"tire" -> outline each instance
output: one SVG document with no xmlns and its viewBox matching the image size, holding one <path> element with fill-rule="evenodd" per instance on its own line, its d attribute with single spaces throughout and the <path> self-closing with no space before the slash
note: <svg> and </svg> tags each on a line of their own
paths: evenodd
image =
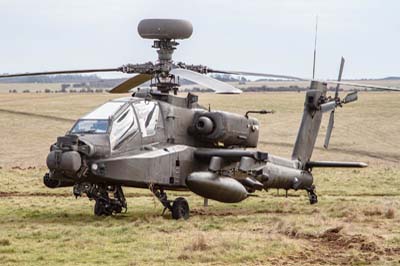
<svg viewBox="0 0 400 266">
<path fill-rule="evenodd" d="M 189 205 L 186 199 L 180 197 L 176 199 L 175 199 L 172 206 L 172 218 L 176 220 L 181 219 L 187 220 L 189 218 L 190 208 L 189 210 Z"/>
<path fill-rule="evenodd" d="M 310 204 L 312 205 L 318 203 L 318 198 L 316 194 L 314 194 L 310 196 Z"/>
<path fill-rule="evenodd" d="M 107 202 L 101 199 L 97 199 L 95 203 L 94 210 L 94 214 L 97 216 L 108 216 L 112 215 L 112 209 L 110 203 Z"/>
<path fill-rule="evenodd" d="M 104 206 L 100 200 L 96 200 L 95 203 L 94 210 L 94 214 L 97 216 L 102 216 L 104 213 Z"/>
<path fill-rule="evenodd" d="M 51 179 L 49 173 L 46 173 L 43 178 L 43 181 L 44 185 L 48 187 L 49 188 L 56 188 L 60 186 L 61 185 L 61 181 L 55 179 Z"/>
</svg>

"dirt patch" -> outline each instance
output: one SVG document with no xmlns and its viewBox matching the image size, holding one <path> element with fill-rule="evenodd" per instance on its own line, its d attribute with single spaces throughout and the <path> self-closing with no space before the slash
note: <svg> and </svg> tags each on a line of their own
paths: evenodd
<svg viewBox="0 0 400 266">
<path fill-rule="evenodd" d="M 12 166 L 11 169 L 14 170 L 33 170 L 37 168 L 34 166 L 23 167 L 19 166 Z"/>
<path fill-rule="evenodd" d="M 318 235 L 300 233 L 295 230 L 283 232 L 287 236 L 294 238 L 305 240 L 307 244 L 302 251 L 297 254 L 289 256 L 285 258 L 278 258 L 276 265 L 284 263 L 288 265 L 295 265 L 301 262 L 301 264 L 315 264 L 338 265 L 361 264 L 376 264 L 382 256 L 391 257 L 400 255 L 400 248 L 384 248 L 378 241 L 363 235 L 358 234 L 354 235 L 350 235 L 342 232 L 343 226 L 339 226 L 337 227 L 331 228 Z"/>
</svg>

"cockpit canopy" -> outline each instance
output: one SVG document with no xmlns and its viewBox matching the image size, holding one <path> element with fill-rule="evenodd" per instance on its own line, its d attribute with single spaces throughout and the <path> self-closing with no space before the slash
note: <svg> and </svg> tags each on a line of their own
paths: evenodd
<svg viewBox="0 0 400 266">
<path fill-rule="evenodd" d="M 78 121 L 74 126 L 71 131 L 72 134 L 104 134 L 108 133 L 109 121 L 124 104 L 126 104 L 125 102 L 111 101 L 100 106 L 91 112 L 87 114 L 80 119 Z"/>
<path fill-rule="evenodd" d="M 113 149 L 117 148 L 122 142 L 135 136 L 140 132 L 143 138 L 155 135 L 157 125 L 162 127 L 162 122 L 160 110 L 157 102 L 151 101 L 145 101 L 144 99 L 132 98 L 123 98 L 110 101 L 100 106 L 91 112 L 87 114 L 78 120 L 70 131 L 71 134 L 108 134 L 112 150 Z"/>
</svg>

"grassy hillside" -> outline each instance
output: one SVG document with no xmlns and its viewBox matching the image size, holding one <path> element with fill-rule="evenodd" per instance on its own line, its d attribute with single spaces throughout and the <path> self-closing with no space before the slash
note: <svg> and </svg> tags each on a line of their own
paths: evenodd
<svg viewBox="0 0 400 266">
<path fill-rule="evenodd" d="M 0 260 L 2 265 L 222 265 L 398 265 L 400 261 L 400 149 L 399 93 L 360 93 L 358 102 L 337 110 L 335 125 L 329 151 L 321 148 L 328 118 L 324 119 L 314 156 L 317 160 L 347 160 L 368 162 L 370 167 L 363 169 L 314 169 L 319 201 L 317 205 L 309 205 L 305 192 L 290 191 L 288 199 L 276 191 L 263 192 L 238 204 L 224 204 L 211 201 L 208 208 L 202 207 L 202 198 L 187 192 L 169 195 L 171 199 L 179 195 L 188 199 L 192 212 L 189 221 L 172 221 L 170 215 L 160 216 L 163 208 L 148 190 L 126 189 L 129 210 L 126 214 L 110 217 L 95 217 L 92 213 L 93 203 L 84 198 L 74 199 L 70 188 L 50 190 L 44 187 L 41 178 L 45 172 L 45 160 L 50 144 L 71 127 L 74 120 L 110 98 L 122 96 L 103 94 L 86 95 L 0 94 L 0 147 Z M 200 102 L 205 106 L 244 114 L 247 109 L 272 109 L 277 112 L 272 115 L 255 115 L 262 123 L 259 149 L 281 156 L 290 156 L 303 109 L 304 93 L 246 93 L 239 96 L 231 95 L 200 94 Z"/>
</svg>

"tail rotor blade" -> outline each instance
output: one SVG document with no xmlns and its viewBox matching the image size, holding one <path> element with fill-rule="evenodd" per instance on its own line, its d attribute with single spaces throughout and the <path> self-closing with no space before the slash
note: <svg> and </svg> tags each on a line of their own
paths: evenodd
<svg viewBox="0 0 400 266">
<path fill-rule="evenodd" d="M 330 115 L 329 121 L 325 138 L 324 147 L 326 149 L 328 149 L 329 144 L 333 128 L 334 124 L 334 110 L 333 110 Z"/>
<path fill-rule="evenodd" d="M 133 88 L 138 86 L 148 81 L 152 78 L 152 76 L 147 74 L 139 74 L 123 82 L 115 87 L 111 90 L 110 89 L 110 93 L 126 93 Z"/>
<path fill-rule="evenodd" d="M 352 102 L 356 101 L 358 99 L 358 95 L 357 91 L 352 92 L 348 93 L 342 101 L 342 103 L 346 104 Z"/>
<path fill-rule="evenodd" d="M 345 60 L 342 56 L 341 60 L 340 69 L 339 68 L 338 82 L 340 82 L 342 78 L 342 75 L 344 67 Z M 335 99 L 337 99 L 339 95 L 339 91 L 340 83 L 337 83 L 336 89 L 335 92 Z"/>
</svg>

